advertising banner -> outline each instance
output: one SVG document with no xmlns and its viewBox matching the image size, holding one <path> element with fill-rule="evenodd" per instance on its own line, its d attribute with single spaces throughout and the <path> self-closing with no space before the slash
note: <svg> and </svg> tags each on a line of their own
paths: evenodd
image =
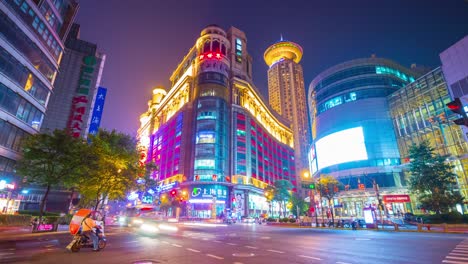
<svg viewBox="0 0 468 264">
<path fill-rule="evenodd" d="M 93 135 L 97 134 L 100 124 L 106 96 L 107 92 L 107 89 L 103 87 L 99 87 L 97 92 L 93 110 L 88 133 Z"/>
</svg>

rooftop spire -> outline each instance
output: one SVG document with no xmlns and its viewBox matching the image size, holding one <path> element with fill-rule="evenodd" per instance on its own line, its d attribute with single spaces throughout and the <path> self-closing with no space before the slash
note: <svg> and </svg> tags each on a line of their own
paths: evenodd
<svg viewBox="0 0 468 264">
<path fill-rule="evenodd" d="M 280 36 L 280 41 L 283 41 L 283 37 L 281 33 Z"/>
</svg>

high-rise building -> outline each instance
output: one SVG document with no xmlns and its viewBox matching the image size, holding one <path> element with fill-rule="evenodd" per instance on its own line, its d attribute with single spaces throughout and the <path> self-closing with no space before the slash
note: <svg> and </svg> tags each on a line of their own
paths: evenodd
<svg viewBox="0 0 468 264">
<path fill-rule="evenodd" d="M 41 127 L 49 99 L 63 53 L 65 40 L 78 8 L 78 4 L 73 0 L 51 0 L 47 1 L 31 0 L 2 0 L 0 4 L 0 181 L 4 182 L 3 186 L 17 187 L 19 182 L 13 175 L 13 168 L 16 160 L 20 158 L 20 142 L 27 135 L 38 133 Z M 13 200 L 6 205 L 0 204 L 4 211 L 15 211 L 19 203 L 13 196 Z M 8 192 L 11 199 L 12 192 Z M 0 197 L 0 203 L 4 201 Z"/>
<path fill-rule="evenodd" d="M 382 196 L 399 194 L 406 195 L 404 175 L 402 171 L 400 155 L 387 100 L 387 96 L 414 81 L 417 74 L 387 59 L 373 57 L 348 61 L 332 67 L 321 73 L 311 82 L 308 93 L 308 99 L 312 129 L 313 144 L 309 154 L 311 172 L 316 176 L 327 174 L 334 176 L 345 186 L 345 191 L 339 193 L 334 203 L 339 215 L 362 215 L 364 208 L 379 204 L 374 191 L 378 184 Z M 399 208 L 401 212 L 406 211 L 401 203 Z"/>
<path fill-rule="evenodd" d="M 281 39 L 280 41 L 273 44 L 264 52 L 264 60 L 269 67 L 268 74 L 268 84 L 269 102 L 272 108 L 276 111 L 283 117 L 291 122 L 294 138 L 295 161 L 297 173 L 296 177 L 299 179 L 302 174 L 309 171 L 308 164 L 308 153 L 310 146 L 310 134 L 306 101 L 303 73 L 302 67 L 299 63 L 302 57 L 303 52 L 302 47 L 295 43 Z"/>
<path fill-rule="evenodd" d="M 140 116 L 141 127 L 138 131 L 139 144 L 145 149 L 141 159 L 145 162 L 154 162 L 158 167 L 153 176 L 162 183 L 157 191 L 162 200 L 177 196 L 181 204 L 182 214 L 191 217 L 211 218 L 215 215 L 233 215 L 237 217 L 257 215 L 268 212 L 278 214 L 278 203 L 267 203 L 263 189 L 277 180 L 289 180 L 296 186 L 293 144 L 293 134 L 290 128 L 290 122 L 271 109 L 251 81 L 251 59 L 247 51 L 247 38 L 243 32 L 233 27 L 226 32 L 214 24 L 204 29 L 194 45 L 185 56 L 171 76 L 171 88 L 167 90 L 160 88 L 153 89 L 153 97 L 148 104 L 148 111 Z"/>
<path fill-rule="evenodd" d="M 60 66 L 60 71 L 55 81 L 53 93 L 50 98 L 43 124 L 41 128 L 42 131 L 52 131 L 56 129 L 69 129 L 72 134 L 76 137 L 86 137 L 92 122 L 100 122 L 98 119 L 92 120 L 92 112 L 94 103 L 97 97 L 99 87 L 106 56 L 97 51 L 97 45 L 80 39 L 80 26 L 77 24 L 73 24 L 69 34 L 65 43 L 65 51 Z M 106 92 L 101 88 L 100 96 Z M 102 113 L 102 107 L 97 109 Z"/>
</svg>

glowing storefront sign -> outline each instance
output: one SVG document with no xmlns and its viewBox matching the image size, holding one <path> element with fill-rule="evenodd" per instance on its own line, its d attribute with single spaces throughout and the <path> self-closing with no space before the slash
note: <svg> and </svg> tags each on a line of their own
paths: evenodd
<svg viewBox="0 0 468 264">
<path fill-rule="evenodd" d="M 202 199 L 206 200 L 211 201 L 212 197 L 214 196 L 218 199 L 224 200 L 227 199 L 228 193 L 228 189 L 226 186 L 218 185 L 199 185 L 201 186 L 197 186 L 193 187 L 191 194 L 190 192 L 190 197 L 195 200 Z"/>
<path fill-rule="evenodd" d="M 0 190 L 7 189 L 15 189 L 15 185 L 13 184 L 8 184 L 5 180 L 1 180 L 0 183 Z"/>
<path fill-rule="evenodd" d="M 409 195 L 384 195 L 383 198 L 384 202 L 387 203 L 403 203 L 410 202 L 410 198 Z"/>
<path fill-rule="evenodd" d="M 174 182 L 164 185 L 159 186 L 156 188 L 156 192 L 162 192 L 170 190 L 176 188 L 178 186 L 178 182 L 176 182 L 178 181 Z"/>
</svg>

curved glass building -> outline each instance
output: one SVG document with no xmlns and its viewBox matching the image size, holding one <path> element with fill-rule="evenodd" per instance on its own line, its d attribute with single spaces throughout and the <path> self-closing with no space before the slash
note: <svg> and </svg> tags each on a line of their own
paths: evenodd
<svg viewBox="0 0 468 264">
<path fill-rule="evenodd" d="M 400 156 L 387 101 L 387 96 L 416 79 L 416 73 L 390 60 L 373 57 L 348 61 L 332 67 L 319 74 L 310 85 L 308 93 L 308 99 L 312 130 L 313 145 L 309 154 L 311 172 L 316 176 L 323 174 L 333 175 L 343 183 L 346 191 L 340 193 L 335 203 L 338 215 L 362 215 L 363 208 L 378 204 L 375 189 L 379 185 L 382 195 L 400 192 L 405 184 L 403 174 L 400 167 Z"/>
</svg>

